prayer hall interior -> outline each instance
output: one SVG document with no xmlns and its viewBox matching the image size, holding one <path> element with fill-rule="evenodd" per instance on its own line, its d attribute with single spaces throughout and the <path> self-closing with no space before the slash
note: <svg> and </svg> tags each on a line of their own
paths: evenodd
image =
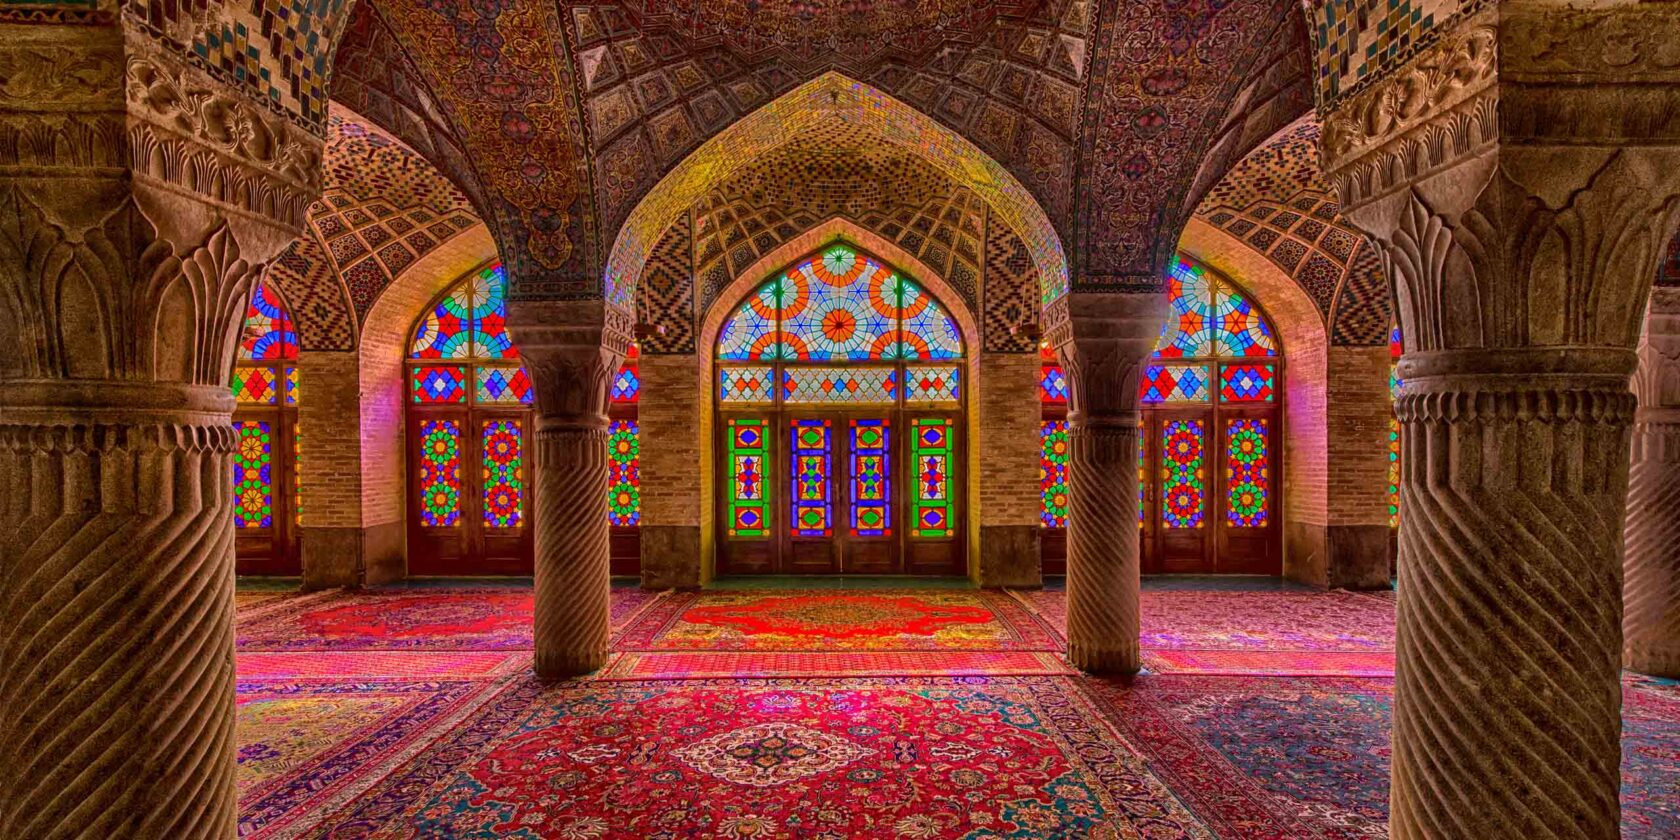
<svg viewBox="0 0 1680 840">
<path fill-rule="evenodd" d="M 1206 838 L 1507 840 L 1680 838 L 1680 1 L 1612 0 L 0 0 L 0 838 Z"/>
</svg>

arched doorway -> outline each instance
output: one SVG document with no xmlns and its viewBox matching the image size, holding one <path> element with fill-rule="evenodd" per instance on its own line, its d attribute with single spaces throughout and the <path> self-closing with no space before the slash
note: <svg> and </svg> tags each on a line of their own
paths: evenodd
<svg viewBox="0 0 1680 840">
<path fill-rule="evenodd" d="M 528 521 L 532 500 L 525 473 L 533 394 L 527 374 L 505 327 L 505 275 L 499 265 L 469 274 L 426 308 L 412 332 L 406 369 L 409 572 L 417 575 L 530 574 L 532 566 L 532 529 Z"/>
<path fill-rule="evenodd" d="M 233 461 L 236 572 L 243 575 L 300 575 L 297 532 L 301 514 L 301 486 L 298 481 L 299 435 L 297 428 L 297 409 L 300 396 L 298 368 L 298 336 L 287 306 L 272 285 L 259 280 L 254 284 L 230 381 L 236 404 L 232 422 L 239 439 Z"/>
<path fill-rule="evenodd" d="M 963 493 L 964 341 L 954 319 L 919 283 L 845 243 L 836 242 L 763 282 L 734 309 L 719 332 L 716 348 L 716 444 L 720 465 L 718 570 L 724 574 L 961 574 L 965 571 Z"/>
<path fill-rule="evenodd" d="M 1141 565 L 1144 572 L 1278 574 L 1281 570 L 1281 523 L 1275 494 L 1281 462 L 1274 448 L 1281 439 L 1283 360 L 1274 330 L 1254 300 L 1231 280 L 1181 256 L 1169 270 L 1170 318 L 1140 378 L 1142 484 L 1141 489 Z"/>
</svg>

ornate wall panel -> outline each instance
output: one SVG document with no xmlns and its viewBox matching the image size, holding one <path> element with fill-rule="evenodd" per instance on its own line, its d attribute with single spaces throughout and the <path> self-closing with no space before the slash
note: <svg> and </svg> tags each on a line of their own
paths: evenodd
<svg viewBox="0 0 1680 840">
<path fill-rule="evenodd" d="M 982 309 L 982 329 L 983 349 L 988 352 L 1028 353 L 1038 351 L 1038 328 L 1042 308 L 1034 293 L 1038 287 L 1035 268 L 1020 237 L 994 216 L 988 219 L 985 253 L 985 285 Z"/>
</svg>

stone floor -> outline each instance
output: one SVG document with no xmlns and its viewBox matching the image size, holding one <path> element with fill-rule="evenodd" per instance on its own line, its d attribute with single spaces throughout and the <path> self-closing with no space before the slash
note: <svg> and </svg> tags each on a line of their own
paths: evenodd
<svg viewBox="0 0 1680 840">
<path fill-rule="evenodd" d="M 1151 579 L 1143 595 L 1146 672 L 1129 680 L 1090 678 L 1071 671 L 1061 657 L 1065 597 L 1055 586 L 1037 592 L 981 592 L 959 582 L 736 580 L 702 593 L 648 593 L 627 585 L 613 590 L 613 659 L 593 677 L 545 687 L 529 677 L 531 601 L 528 581 L 419 581 L 377 590 L 296 594 L 292 582 L 242 581 L 239 590 L 239 773 L 242 837 L 1039 837 L 1385 838 L 1394 623 L 1393 594 L 1321 593 L 1265 579 Z M 1625 838 L 1680 837 L 1680 685 L 1630 676 L 1625 681 L 1623 796 Z"/>
</svg>

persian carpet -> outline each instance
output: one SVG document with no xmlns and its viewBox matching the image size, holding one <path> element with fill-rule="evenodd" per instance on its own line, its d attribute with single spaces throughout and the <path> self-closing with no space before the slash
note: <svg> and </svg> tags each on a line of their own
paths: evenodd
<svg viewBox="0 0 1680 840">
<path fill-rule="evenodd" d="M 471 715 L 507 683 L 491 679 L 246 679 L 247 666 L 242 655 L 235 666 L 241 671 L 236 697 L 237 788 L 239 797 L 239 837 L 295 838 L 310 828 L 324 811 L 344 806 L 439 735 Z M 427 654 L 399 654 L 410 658 Z"/>
<path fill-rule="evenodd" d="M 1171 649 L 1144 649 L 1143 664 L 1150 673 L 1163 674 L 1310 676 L 1367 676 L 1392 677 L 1395 669 L 1395 654 L 1390 652 L 1328 651 L 1185 650 Z"/>
<path fill-rule="evenodd" d="M 1145 589 L 1141 594 L 1142 646 L 1147 649 L 1309 651 L 1394 651 L 1394 599 L 1346 591 L 1312 592 L 1223 591 L 1202 589 Z M 1013 595 L 1065 638 L 1066 620 L 1066 592 L 1055 590 L 1011 591 Z"/>
<path fill-rule="evenodd" d="M 1625 840 L 1653 840 L 1680 837 L 1680 682 L 1630 675 L 1624 678 L 1622 754 L 1622 835 Z"/>
<path fill-rule="evenodd" d="M 547 688 L 524 680 L 324 823 L 324 836 L 399 838 L 439 837 L 616 838 L 742 837 L 1104 837 L 1205 838 L 1210 836 L 1064 678 L 1029 677 L 1004 680 L 898 679 L 738 681 L 574 682 Z"/>
<path fill-rule="evenodd" d="M 237 642 L 240 650 L 259 651 L 310 650 L 528 650 L 532 648 L 533 595 L 527 587 L 429 587 L 328 591 L 257 604 L 250 611 L 240 609 Z M 616 629 L 660 597 L 633 587 L 615 587 L 612 591 L 612 615 Z"/>
<path fill-rule="evenodd" d="M 1013 599 L 1001 593 L 984 591 L 891 589 L 885 590 L 771 590 L 709 591 L 677 594 L 654 603 L 631 622 L 615 641 L 615 649 L 633 651 L 705 650 L 710 651 L 939 651 L 962 650 L 1013 651 L 1057 651 L 1063 646 L 1052 630 Z"/>
<path fill-rule="evenodd" d="M 722 678 L 913 676 L 989 676 L 1075 674 L 1058 653 L 1019 651 L 757 651 L 720 652 L 698 651 L 692 652 L 629 652 L 616 654 L 598 678 L 618 680 Z"/>
</svg>

